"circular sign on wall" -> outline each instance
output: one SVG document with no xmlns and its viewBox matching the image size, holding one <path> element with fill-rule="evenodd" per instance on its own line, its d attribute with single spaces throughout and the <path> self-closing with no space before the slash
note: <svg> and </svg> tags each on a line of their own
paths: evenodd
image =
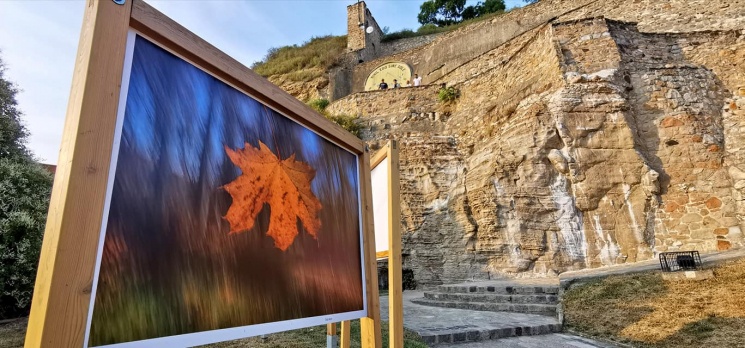
<svg viewBox="0 0 745 348">
<path fill-rule="evenodd" d="M 388 88 L 393 88 L 393 80 L 397 79 L 401 86 L 404 87 L 407 80 L 411 80 L 411 68 L 406 63 L 400 62 L 389 62 L 379 66 L 372 71 L 365 82 L 365 91 L 375 90 L 379 89 L 379 85 L 383 79 L 388 84 Z"/>
</svg>

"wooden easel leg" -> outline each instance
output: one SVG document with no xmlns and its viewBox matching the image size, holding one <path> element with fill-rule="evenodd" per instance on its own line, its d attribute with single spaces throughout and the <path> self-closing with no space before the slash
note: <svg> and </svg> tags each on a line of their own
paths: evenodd
<svg viewBox="0 0 745 348">
<path fill-rule="evenodd" d="M 393 139 L 389 144 L 389 189 L 389 219 L 388 223 L 389 229 L 389 299 L 389 348 L 403 348 L 403 311 L 402 288 L 402 251 L 400 225 L 401 217 L 400 207 L 399 166 L 399 162 L 398 143 Z"/>
<path fill-rule="evenodd" d="M 338 343 L 337 328 L 337 324 L 335 323 L 331 323 L 327 324 L 327 348 L 336 348 Z"/>
<path fill-rule="evenodd" d="M 363 244 L 363 250 L 366 255 L 365 259 L 367 300 L 367 309 L 368 313 L 366 317 L 360 319 L 362 348 L 381 348 L 382 344 L 381 339 L 381 330 L 377 266 L 375 248 L 374 226 L 372 212 L 372 197 L 371 188 L 370 157 L 367 149 L 361 160 L 360 167 L 364 168 L 361 173 L 362 183 L 363 222 L 365 234 L 365 238 Z"/>
<path fill-rule="evenodd" d="M 349 321 L 342 321 L 341 324 L 340 344 L 339 348 L 350 348 L 351 338 L 351 332 L 350 328 L 351 322 Z"/>
</svg>

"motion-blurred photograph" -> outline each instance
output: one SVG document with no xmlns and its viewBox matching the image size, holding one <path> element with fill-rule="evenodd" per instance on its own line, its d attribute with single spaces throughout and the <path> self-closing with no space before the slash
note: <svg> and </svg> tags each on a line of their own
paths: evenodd
<svg viewBox="0 0 745 348">
<path fill-rule="evenodd" d="M 215 330 L 364 310 L 357 156 L 138 35 L 134 44 L 127 94 L 120 143 L 114 154 L 116 161 L 108 213 L 104 218 L 105 234 L 89 335 L 89 346 L 99 346 Z"/>
</svg>

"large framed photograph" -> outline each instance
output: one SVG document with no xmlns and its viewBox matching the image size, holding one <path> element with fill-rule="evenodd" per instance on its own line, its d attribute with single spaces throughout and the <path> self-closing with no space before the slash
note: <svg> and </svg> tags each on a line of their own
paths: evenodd
<svg viewBox="0 0 745 348">
<path fill-rule="evenodd" d="M 139 0 L 127 0 L 123 6 L 113 2 L 95 2 L 86 13 L 60 159 L 40 263 L 26 343 L 27 347 L 187 347 L 354 319 L 362 319 L 363 347 L 376 347 L 380 340 L 368 153 L 359 140 Z"/>
<path fill-rule="evenodd" d="M 111 170 L 89 320 L 88 347 L 130 347 L 182 345 L 255 335 L 363 317 L 366 313 L 363 286 L 359 172 L 357 156 L 161 47 L 139 33 L 129 31 Z M 211 336 L 193 334 L 220 329 Z"/>
</svg>

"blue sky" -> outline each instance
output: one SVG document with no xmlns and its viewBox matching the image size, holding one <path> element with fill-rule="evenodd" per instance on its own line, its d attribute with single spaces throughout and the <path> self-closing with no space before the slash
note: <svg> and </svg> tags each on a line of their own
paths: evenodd
<svg viewBox="0 0 745 348">
<path fill-rule="evenodd" d="M 0 50 L 7 69 L 5 76 L 22 88 L 17 100 L 25 114 L 24 120 L 31 133 L 28 145 L 43 163 L 56 163 L 60 144 L 85 1 L 81 0 L 0 0 Z M 273 0 L 149 0 L 150 4 L 229 55 L 248 66 L 263 57 L 269 48 L 301 43 L 315 36 L 346 34 L 346 6 L 357 1 L 349 0 L 297 0 L 291 1 Z M 367 0 L 368 6 L 380 25 L 389 27 L 391 31 L 419 27 L 416 19 L 422 0 Z M 507 7 L 522 6 L 522 0 L 505 0 Z M 468 4 L 475 4 L 476 0 L 469 0 Z"/>
</svg>

